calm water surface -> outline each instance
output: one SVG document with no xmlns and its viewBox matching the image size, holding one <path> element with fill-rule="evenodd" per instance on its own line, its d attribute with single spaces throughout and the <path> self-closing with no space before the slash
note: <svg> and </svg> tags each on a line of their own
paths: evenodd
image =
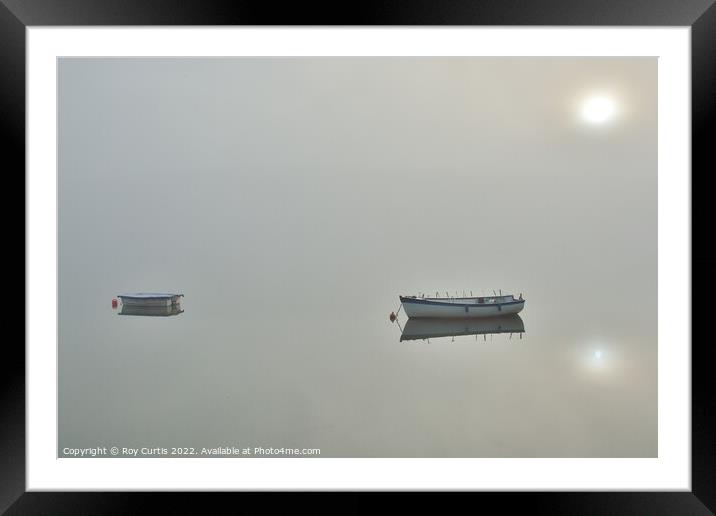
<svg viewBox="0 0 716 516">
<path fill-rule="evenodd" d="M 261 447 L 320 448 L 322 457 L 653 457 L 657 454 L 656 59 L 63 59 L 59 66 L 59 454 L 66 447 Z M 525 296 L 524 335 L 452 336 L 400 342 L 401 328 L 387 319 L 402 294 L 464 290 L 490 294 L 493 289 Z M 573 101 L 595 84 L 611 86 L 626 109 L 613 127 L 594 129 L 575 122 Z M 138 291 L 184 292 L 183 313 L 172 317 L 119 316 L 110 303 L 117 294 Z"/>
</svg>

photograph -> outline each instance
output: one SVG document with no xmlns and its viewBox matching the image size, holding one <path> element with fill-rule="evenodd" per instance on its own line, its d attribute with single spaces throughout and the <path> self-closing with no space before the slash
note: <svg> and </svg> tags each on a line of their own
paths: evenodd
<svg viewBox="0 0 716 516">
<path fill-rule="evenodd" d="M 195 498 L 198 512 L 211 511 L 212 492 L 242 500 L 252 492 L 347 493 L 349 512 L 367 492 L 463 492 L 535 514 L 708 514 L 714 505 L 710 362 L 698 330 L 708 303 L 693 303 L 692 283 L 709 292 L 700 272 L 709 262 L 697 233 L 706 222 L 703 179 L 712 168 L 710 126 L 714 117 L 713 0 L 661 0 L 612 6 L 591 2 L 505 6 L 461 1 L 451 6 L 387 6 L 342 18 L 185 2 L 181 5 L 50 3 L 0 0 L 0 63 L 8 177 L 25 177 L 25 340 L 5 357 L 0 514 L 120 514 L 187 509 Z"/>
<path fill-rule="evenodd" d="M 658 407 L 658 56 L 260 56 L 227 57 L 57 56 L 57 458 L 297 458 L 659 458 Z"/>
</svg>

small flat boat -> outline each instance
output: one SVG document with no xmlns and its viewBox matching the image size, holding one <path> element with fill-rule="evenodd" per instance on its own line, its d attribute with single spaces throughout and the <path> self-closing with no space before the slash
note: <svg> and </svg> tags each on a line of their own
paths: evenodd
<svg viewBox="0 0 716 516">
<path fill-rule="evenodd" d="M 164 293 L 136 293 L 134 294 L 124 294 L 116 296 L 121 299 L 121 301 L 124 306 L 137 306 L 148 307 L 152 306 L 161 307 L 166 307 L 179 304 L 181 298 L 184 294 Z"/>
<path fill-rule="evenodd" d="M 519 313 L 523 309 L 525 302 L 520 293 L 520 298 L 515 298 L 514 295 L 504 295 L 472 297 L 450 297 L 400 296 L 401 304 L 409 318 L 459 318 L 492 317 Z"/>
</svg>

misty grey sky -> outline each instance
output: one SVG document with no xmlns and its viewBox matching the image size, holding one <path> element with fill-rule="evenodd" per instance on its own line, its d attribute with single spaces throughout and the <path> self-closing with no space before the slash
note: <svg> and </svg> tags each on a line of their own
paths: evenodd
<svg viewBox="0 0 716 516">
<path fill-rule="evenodd" d="M 140 404 L 123 404 L 122 399 L 157 398 L 183 386 L 213 385 L 185 395 L 203 421 L 232 416 L 206 410 L 221 391 L 254 416 L 255 427 L 224 425 L 242 436 L 284 436 L 275 428 L 292 424 L 304 442 L 312 439 L 334 456 L 430 455 L 561 456 L 653 456 L 656 452 L 657 160 L 657 60 L 653 58 L 67 58 L 58 60 L 59 163 L 60 437 L 74 444 L 110 432 L 109 423 L 87 420 L 92 409 L 127 435 L 153 434 L 155 440 L 182 430 L 165 428 Z M 527 301 L 524 317 L 530 346 L 485 357 L 468 345 L 439 353 L 401 346 L 385 318 L 402 294 L 461 290 L 523 292 Z M 173 346 L 155 323 L 131 322 L 104 314 L 111 298 L 124 291 L 177 291 L 186 294 L 186 312 L 162 327 L 183 344 Z M 600 390 L 571 369 L 569 357 L 592 338 L 606 339 L 605 348 L 620 349 L 622 366 Z M 175 358 L 169 379 L 152 368 L 108 371 L 106 361 L 132 364 L 148 351 L 139 341 L 149 335 L 165 344 Z M 618 108 L 612 124 L 586 125 L 579 117 L 581 103 L 595 93 L 611 96 Z M 564 430 L 536 437 L 514 427 L 525 416 L 539 428 L 556 419 Z M 426 425 L 422 438 L 390 435 L 388 429 L 417 424 Z M 189 427 L 185 441 L 204 435 L 226 438 L 217 427 Z M 490 427 L 471 434 L 485 406 L 495 410 Z M 406 402 L 405 384 L 414 385 L 425 397 Z M 246 391 L 262 392 L 263 405 L 244 398 Z M 460 426 L 454 445 L 440 432 Z M 350 419 L 355 435 L 336 423 L 338 416 Z M 254 368 L 238 364 L 232 354 L 253 359 Z M 185 421 L 186 414 L 169 410 L 168 421 Z M 537 402 L 529 396 L 537 389 L 550 390 Z M 129 428 L 119 417 L 150 425 Z M 207 352 L 214 360 L 196 359 Z M 362 429 L 363 419 L 376 424 Z"/>
</svg>

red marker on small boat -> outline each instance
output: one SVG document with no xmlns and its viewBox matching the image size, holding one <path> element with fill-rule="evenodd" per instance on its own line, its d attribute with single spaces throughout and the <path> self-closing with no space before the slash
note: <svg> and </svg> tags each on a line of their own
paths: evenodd
<svg viewBox="0 0 716 516">
<path fill-rule="evenodd" d="M 112 308 L 117 308 L 118 304 L 118 302 L 116 298 L 113 298 L 112 301 Z"/>
</svg>

